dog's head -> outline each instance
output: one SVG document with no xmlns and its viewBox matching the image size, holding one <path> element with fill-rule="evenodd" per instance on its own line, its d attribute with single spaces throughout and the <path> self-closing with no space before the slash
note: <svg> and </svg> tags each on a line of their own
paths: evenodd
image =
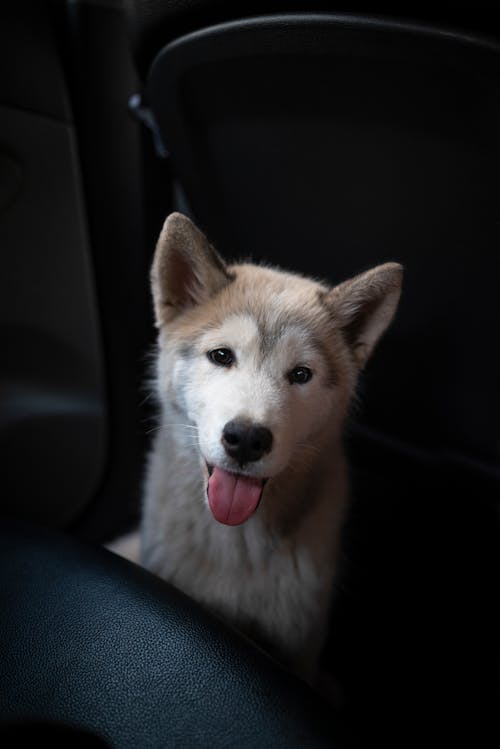
<svg viewBox="0 0 500 749">
<path fill-rule="evenodd" d="M 207 471 L 209 505 L 217 521 L 237 525 L 250 517 L 258 505 L 266 479 L 272 479 L 302 457 L 315 455 L 327 436 L 339 435 L 359 373 L 394 314 L 401 291 L 402 267 L 395 263 L 387 263 L 332 288 L 295 274 L 249 264 L 226 265 L 197 228 L 182 214 L 172 214 L 166 221 L 159 239 L 152 270 L 152 284 L 156 321 L 159 331 L 158 385 L 160 397 L 176 410 L 194 449 L 198 449 Z"/>
</svg>

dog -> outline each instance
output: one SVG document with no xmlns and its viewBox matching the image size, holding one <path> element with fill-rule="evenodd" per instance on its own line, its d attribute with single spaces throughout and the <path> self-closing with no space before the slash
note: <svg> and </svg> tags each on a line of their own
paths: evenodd
<svg viewBox="0 0 500 749">
<path fill-rule="evenodd" d="M 161 416 L 147 465 L 139 554 L 143 565 L 246 633 L 295 673 L 314 686 L 318 678 L 318 660 L 326 638 L 330 603 L 348 492 L 342 434 L 360 372 L 395 313 L 401 291 L 402 267 L 396 263 L 385 263 L 334 287 L 281 269 L 247 263 L 226 264 L 199 229 L 185 216 L 176 212 L 167 218 L 158 240 L 151 275 L 155 322 L 159 332 L 154 382 Z"/>
</svg>

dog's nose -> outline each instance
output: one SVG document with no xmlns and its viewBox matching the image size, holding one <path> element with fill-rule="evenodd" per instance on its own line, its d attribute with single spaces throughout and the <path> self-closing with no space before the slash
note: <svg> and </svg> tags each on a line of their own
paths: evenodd
<svg viewBox="0 0 500 749">
<path fill-rule="evenodd" d="M 241 466 L 248 462 L 255 462 L 270 451 L 272 446 L 273 438 L 272 432 L 266 427 L 239 420 L 232 420 L 225 425 L 222 436 L 222 443 L 228 455 L 238 461 Z"/>
</svg>

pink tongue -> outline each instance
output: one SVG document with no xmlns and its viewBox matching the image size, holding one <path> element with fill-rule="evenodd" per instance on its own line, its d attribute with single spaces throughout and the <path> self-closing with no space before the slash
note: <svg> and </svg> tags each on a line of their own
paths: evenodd
<svg viewBox="0 0 500 749">
<path fill-rule="evenodd" d="M 208 483 L 208 499 L 210 508 L 216 520 L 221 523 L 229 525 L 237 525 L 246 521 L 254 512 L 259 502 L 263 487 L 263 480 L 259 479 L 237 475 L 227 472 L 222 469 L 215 467 Z"/>
</svg>

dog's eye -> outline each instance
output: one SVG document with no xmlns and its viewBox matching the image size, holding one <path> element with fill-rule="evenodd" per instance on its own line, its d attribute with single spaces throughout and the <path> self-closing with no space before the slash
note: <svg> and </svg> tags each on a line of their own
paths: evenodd
<svg viewBox="0 0 500 749">
<path fill-rule="evenodd" d="M 288 378 L 291 384 L 304 384 L 308 382 L 312 377 L 312 372 L 309 368 L 304 366 L 300 366 L 293 369 L 288 373 Z"/>
<path fill-rule="evenodd" d="M 230 349 L 226 348 L 219 348 L 209 351 L 207 355 L 210 361 L 217 365 L 225 367 L 229 367 L 233 364 L 234 360 L 234 354 Z"/>
</svg>

